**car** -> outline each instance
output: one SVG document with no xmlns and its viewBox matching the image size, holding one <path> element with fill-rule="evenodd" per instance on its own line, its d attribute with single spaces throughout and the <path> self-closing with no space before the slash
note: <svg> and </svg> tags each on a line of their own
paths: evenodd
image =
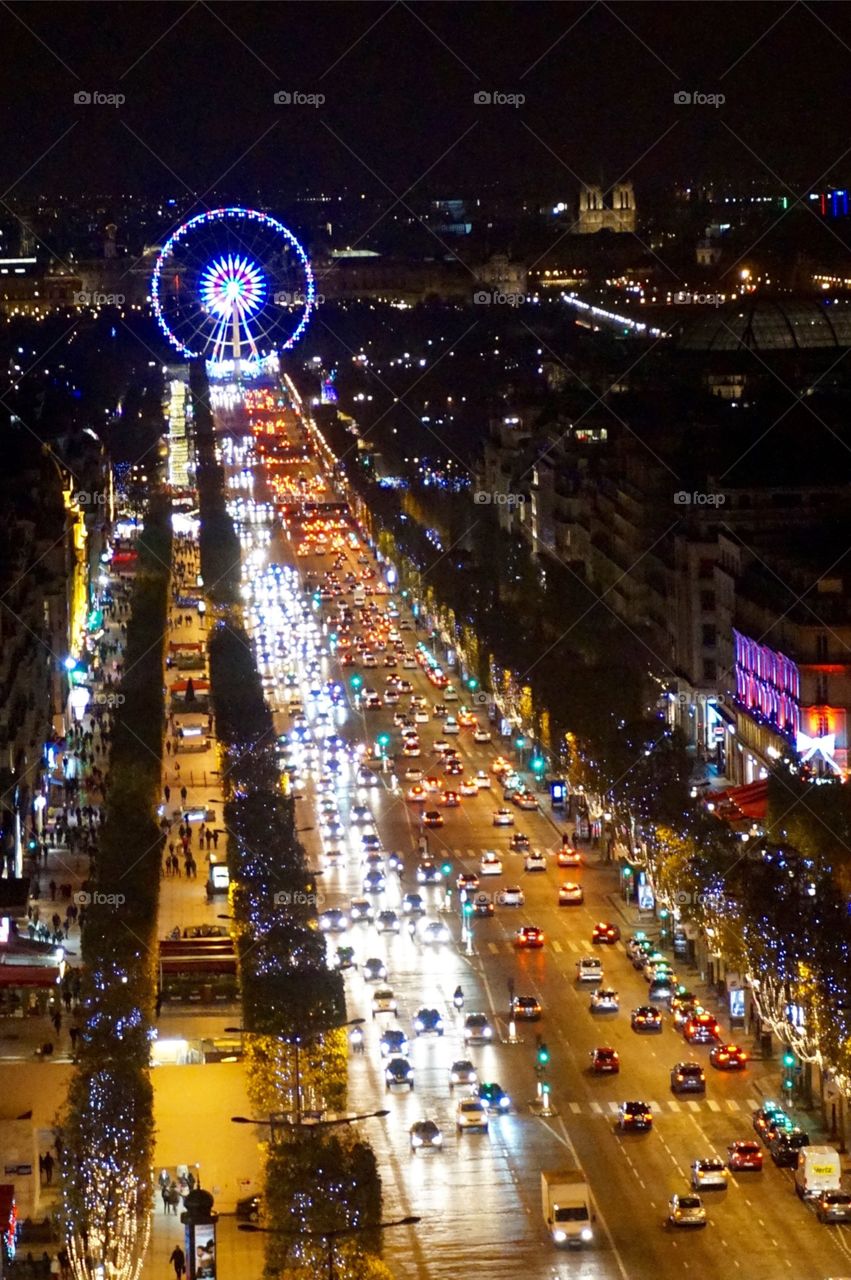
<svg viewBox="0 0 851 1280">
<path fill-rule="evenodd" d="M 446 790 L 440 798 L 439 803 L 445 807 L 450 808 L 460 807 L 460 798 L 457 792 L 450 790 Z"/>
<path fill-rule="evenodd" d="M 494 1033 L 486 1014 L 479 1012 L 471 1012 L 464 1018 L 463 1037 L 465 1045 L 475 1043 L 487 1043 L 493 1040 Z"/>
<path fill-rule="evenodd" d="M 589 1008 L 592 1013 L 600 1013 L 619 1012 L 619 995 L 614 989 L 601 987 L 590 994 Z"/>
<path fill-rule="evenodd" d="M 393 910 L 383 910 L 378 915 L 376 922 L 376 927 L 379 933 L 399 933 L 401 923 L 397 913 Z"/>
<path fill-rule="evenodd" d="M 366 981 L 380 981 L 386 978 L 387 974 L 387 970 L 384 961 L 379 958 L 373 957 L 367 959 L 363 965 L 363 974 Z"/>
<path fill-rule="evenodd" d="M 580 851 L 573 847 L 564 845 L 558 850 L 557 857 L 557 864 L 560 868 L 573 867 L 577 867 L 582 865 L 582 859 Z"/>
<path fill-rule="evenodd" d="M 662 1013 L 653 1006 L 639 1006 L 631 1011 L 631 1028 L 637 1032 L 662 1032 Z"/>
<path fill-rule="evenodd" d="M 461 761 L 455 758 L 445 757 L 444 775 L 451 777 L 459 777 L 463 775 L 464 767 Z"/>
<path fill-rule="evenodd" d="M 589 1056 L 591 1061 L 590 1070 L 592 1074 L 618 1074 L 620 1068 L 619 1055 L 615 1049 L 609 1046 L 600 1046 L 591 1051 Z"/>
<path fill-rule="evenodd" d="M 530 849 L 530 837 L 524 833 L 514 831 L 509 839 L 509 847 L 512 852 L 520 853 L 524 853 Z"/>
<path fill-rule="evenodd" d="M 262 1212 L 263 1198 L 261 1194 L 254 1194 L 241 1198 L 236 1202 L 235 1213 L 236 1218 L 255 1223 L 259 1221 Z"/>
<path fill-rule="evenodd" d="M 820 1223 L 851 1221 L 851 1194 L 841 1190 L 825 1190 L 816 1198 L 815 1204 L 816 1215 Z"/>
<path fill-rule="evenodd" d="M 686 1228 L 691 1227 L 698 1228 L 707 1226 L 706 1212 L 700 1197 L 693 1194 L 673 1194 L 669 1200 L 667 1222 L 671 1227 L 680 1228 Z"/>
<path fill-rule="evenodd" d="M 372 1003 L 372 1018 L 374 1019 L 379 1013 L 395 1013 L 397 1010 L 397 1002 L 393 990 L 385 986 L 377 989 L 373 992 Z"/>
<path fill-rule="evenodd" d="M 379 1042 L 381 1057 L 406 1056 L 409 1046 L 407 1037 L 402 1029 L 394 1028 L 387 1028 L 383 1033 Z"/>
<path fill-rule="evenodd" d="M 620 931 L 618 927 L 608 922 L 598 922 L 594 927 L 592 933 L 591 944 L 598 944 L 611 945 L 617 942 L 620 938 Z"/>
<path fill-rule="evenodd" d="M 436 884 L 441 882 L 442 878 L 442 871 L 435 863 L 430 860 L 424 860 L 419 863 L 416 873 L 416 879 L 419 884 Z"/>
<path fill-rule="evenodd" d="M 752 1140 L 736 1140 L 727 1147 L 728 1157 L 727 1161 L 729 1169 L 734 1172 L 745 1171 L 750 1171 L 754 1172 L 761 1171 L 763 1167 L 763 1156 L 762 1151 L 758 1143 Z"/>
<path fill-rule="evenodd" d="M 533 811 L 538 809 L 538 802 L 536 797 L 531 792 L 523 791 L 517 791 L 513 796 L 513 802 L 518 809 L 525 810 L 531 810 Z"/>
<path fill-rule="evenodd" d="M 542 930 L 536 926 L 526 925 L 518 929 L 514 936 L 514 945 L 519 949 L 539 949 L 543 947 L 544 943 L 544 935 Z"/>
<path fill-rule="evenodd" d="M 653 1003 L 659 1002 L 669 1005 L 676 991 L 676 980 L 673 975 L 655 977 L 649 984 L 648 999 Z"/>
<path fill-rule="evenodd" d="M 715 1045 L 710 1051 L 709 1059 L 710 1065 L 719 1070 L 732 1071 L 742 1070 L 746 1068 L 749 1054 L 737 1044 Z"/>
<path fill-rule="evenodd" d="M 618 1107 L 616 1126 L 620 1131 L 647 1131 L 651 1129 L 653 1124 L 652 1110 L 649 1103 L 641 1101 L 623 1101 Z"/>
<path fill-rule="evenodd" d="M 679 1026 L 685 1021 L 696 1011 L 703 1011 L 698 996 L 683 985 L 679 985 L 670 1001 L 670 1007 L 676 1022 Z"/>
<path fill-rule="evenodd" d="M 478 1097 L 487 1107 L 489 1111 L 504 1113 L 510 1109 L 511 1103 L 510 1098 L 497 1082 L 480 1082 L 478 1086 Z"/>
<path fill-rule="evenodd" d="M 385 1068 L 385 1085 L 387 1090 L 397 1086 L 405 1086 L 412 1090 L 414 1089 L 414 1069 L 406 1057 L 393 1057 L 388 1062 Z"/>
<path fill-rule="evenodd" d="M 478 770 L 475 776 L 476 785 L 478 790 L 490 789 L 492 784 L 490 775 L 485 770 Z"/>
<path fill-rule="evenodd" d="M 352 807 L 350 814 L 350 821 L 353 825 L 372 821 L 372 815 L 368 806 L 359 804 Z"/>
<path fill-rule="evenodd" d="M 452 749 L 450 744 L 444 739 L 437 739 L 433 744 L 432 748 L 433 754 L 442 755 Z"/>
<path fill-rule="evenodd" d="M 352 923 L 356 923 L 371 922 L 374 916 L 374 909 L 367 899 L 363 898 L 354 898 L 350 900 L 349 913 L 349 918 Z"/>
<path fill-rule="evenodd" d="M 643 931 L 639 931 L 627 938 L 626 947 L 627 954 L 634 965 L 640 968 L 646 955 L 656 950 L 656 943 Z"/>
<path fill-rule="evenodd" d="M 522 907 L 525 903 L 525 896 L 520 886 L 516 885 L 507 886 L 500 891 L 497 897 L 497 902 L 502 906 Z"/>
<path fill-rule="evenodd" d="M 443 729 L 444 733 L 448 736 L 457 736 L 460 732 L 460 727 L 456 718 L 448 715 L 444 720 Z"/>
<path fill-rule="evenodd" d="M 687 1042 L 691 1044 L 708 1044 L 719 1043 L 721 1038 L 719 1025 L 713 1014 L 705 1011 L 694 1015 L 683 1024 L 682 1033 Z"/>
<path fill-rule="evenodd" d="M 645 979 L 649 982 L 661 974 L 666 974 L 671 972 L 672 966 L 670 962 L 664 954 L 657 951 L 653 951 L 643 957 L 641 967 Z"/>
<path fill-rule="evenodd" d="M 438 1010 L 433 1008 L 421 1007 L 413 1018 L 413 1025 L 416 1036 L 433 1034 L 442 1037 L 444 1033 L 444 1022 Z"/>
<path fill-rule="evenodd" d="M 559 887 L 558 894 L 558 906 L 566 906 L 581 905 L 584 901 L 584 894 L 581 886 L 573 882 L 565 882 Z"/>
<path fill-rule="evenodd" d="M 473 892 L 479 888 L 479 878 L 477 874 L 461 872 L 456 878 L 456 887 L 459 891 Z"/>
<path fill-rule="evenodd" d="M 547 871 L 547 864 L 545 855 L 539 850 L 528 850 L 524 857 L 524 871 L 528 873 L 543 872 Z"/>
<path fill-rule="evenodd" d="M 538 1021 L 542 1016 L 543 1010 L 541 1004 L 535 996 L 520 995 L 512 998 L 511 1005 L 511 1014 L 515 1020 L 528 1021 Z"/>
<path fill-rule="evenodd" d="M 480 918 L 488 918 L 493 916 L 495 912 L 493 901 L 487 894 L 481 893 L 476 895 L 473 901 L 473 915 Z"/>
<path fill-rule="evenodd" d="M 348 918 L 345 913 L 339 908 L 330 908 L 320 914 L 318 918 L 319 928 L 324 932 L 342 932 L 346 930 L 348 926 Z"/>
<path fill-rule="evenodd" d="M 474 730 L 473 737 L 474 741 L 481 744 L 490 743 L 492 739 L 490 731 L 482 727 L 479 727 Z"/>
<path fill-rule="evenodd" d="M 682 1093 L 687 1092 L 704 1093 L 706 1088 L 705 1073 L 698 1062 L 677 1062 L 670 1072 L 670 1086 L 673 1093 Z"/>
<path fill-rule="evenodd" d="M 402 903 L 402 911 L 404 915 L 415 917 L 421 916 L 425 914 L 425 908 L 423 900 L 419 893 L 409 892 L 403 896 Z"/>
<path fill-rule="evenodd" d="M 414 711 L 414 720 L 416 724 L 426 724 L 430 722 L 430 716 L 428 710 L 424 708 L 416 708 Z M 407 665 L 406 661 L 403 665 Z"/>
<path fill-rule="evenodd" d="M 757 1110 L 753 1114 L 752 1120 L 755 1131 L 767 1144 L 777 1131 L 782 1128 L 790 1129 L 794 1127 L 791 1117 L 787 1114 L 779 1103 L 768 1100 Z"/>
<path fill-rule="evenodd" d="M 405 738 L 402 750 L 403 757 L 411 758 L 418 758 L 422 753 L 420 743 L 415 738 Z"/>
<path fill-rule="evenodd" d="M 433 713 L 436 719 L 442 719 L 446 717 L 448 713 L 446 706 L 441 703 L 433 705 Z"/>
<path fill-rule="evenodd" d="M 424 804 L 427 800 L 428 796 L 425 788 L 420 782 L 411 786 L 406 794 L 406 798 L 409 803 Z"/>
<path fill-rule="evenodd" d="M 424 784 L 427 792 L 432 793 L 439 793 L 441 790 L 441 784 L 438 778 L 434 776 L 427 776 Z"/>
<path fill-rule="evenodd" d="M 494 826 L 502 827 L 503 826 L 512 826 L 514 823 L 514 817 L 510 810 L 503 808 L 495 810 L 492 814 L 492 822 Z"/>
<path fill-rule="evenodd" d="M 576 963 L 576 979 L 581 982 L 588 982 L 603 983 L 603 968 L 599 959 L 592 955 L 584 955 Z"/>
<path fill-rule="evenodd" d="M 451 935 L 448 926 L 444 923 L 440 921 L 429 921 L 424 924 L 420 931 L 420 937 L 424 943 L 432 945 L 437 945 L 451 942 Z"/>
<path fill-rule="evenodd" d="M 805 1147 L 810 1145 L 810 1135 L 798 1127 L 787 1128 L 783 1127 L 777 1129 L 768 1142 L 768 1148 L 774 1162 L 780 1168 L 795 1168 L 798 1163 L 799 1152 Z"/>
<path fill-rule="evenodd" d="M 461 795 L 467 797 L 478 795 L 479 788 L 475 780 L 470 778 L 463 778 L 459 785 L 459 791 Z"/>
<path fill-rule="evenodd" d="M 451 1092 L 456 1085 L 464 1085 L 475 1086 L 478 1082 L 478 1075 L 473 1063 L 465 1059 L 453 1061 L 450 1070 L 449 1088 Z"/>
<path fill-rule="evenodd" d="M 383 872 L 379 870 L 375 869 L 370 871 L 364 876 L 363 883 L 363 888 L 365 892 L 372 893 L 382 893 L 386 887 L 386 880 Z"/>
<path fill-rule="evenodd" d="M 424 1119 L 414 1122 L 409 1131 L 410 1147 L 412 1151 L 436 1151 L 441 1149 L 443 1144 L 443 1135 L 436 1121 Z"/>
<path fill-rule="evenodd" d="M 466 1098 L 459 1101 L 456 1111 L 456 1129 L 459 1134 L 465 1131 L 472 1130 L 487 1132 L 489 1127 L 489 1109 L 485 1103 L 477 1098 Z"/>
<path fill-rule="evenodd" d="M 442 813 L 438 810 L 426 810 L 422 816 L 422 822 L 425 827 L 432 828 L 437 828 L 442 827 L 445 823 L 445 819 Z"/>
<path fill-rule="evenodd" d="M 503 865 L 501 860 L 495 852 L 487 850 L 483 852 L 480 863 L 479 872 L 480 876 L 497 876 L 502 874 L 503 869 Z"/>
</svg>

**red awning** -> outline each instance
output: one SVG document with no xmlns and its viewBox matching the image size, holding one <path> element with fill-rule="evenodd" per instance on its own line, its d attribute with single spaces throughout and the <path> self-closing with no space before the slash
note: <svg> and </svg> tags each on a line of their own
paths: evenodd
<svg viewBox="0 0 851 1280">
<path fill-rule="evenodd" d="M 18 965 L 0 964 L 0 988 L 28 987 L 33 988 L 49 988 L 54 986 L 59 982 L 59 967 L 52 966 Z"/>
<path fill-rule="evenodd" d="M 768 779 L 762 779 L 746 785 L 730 788 L 720 793 L 710 793 L 706 799 L 715 803 L 717 812 L 723 817 L 740 815 L 753 820 L 761 821 L 765 819 L 767 813 Z"/>
</svg>

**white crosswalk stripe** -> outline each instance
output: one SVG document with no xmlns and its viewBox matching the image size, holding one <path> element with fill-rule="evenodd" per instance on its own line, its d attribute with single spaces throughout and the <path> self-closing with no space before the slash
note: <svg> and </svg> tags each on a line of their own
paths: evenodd
<svg viewBox="0 0 851 1280">
<path fill-rule="evenodd" d="M 687 1100 L 687 1105 L 690 1111 L 695 1112 L 700 1112 L 700 1105 L 697 1101 L 693 1100 Z"/>
<path fill-rule="evenodd" d="M 558 954 L 561 954 L 563 950 L 561 943 L 554 939 L 551 944 L 552 950 Z"/>
<path fill-rule="evenodd" d="M 608 1104 L 610 1114 L 617 1116 L 619 1104 L 616 1102 L 611 1102 L 611 1100 Z"/>
<path fill-rule="evenodd" d="M 582 1108 L 579 1103 L 573 1102 L 569 1102 L 569 1108 L 573 1114 L 582 1114 Z"/>
<path fill-rule="evenodd" d="M 707 1099 L 707 1104 L 710 1110 L 716 1113 L 720 1112 L 721 1110 L 720 1104 L 716 1101 L 711 1099 Z"/>
<path fill-rule="evenodd" d="M 592 1102 L 590 1105 L 593 1114 L 601 1116 L 605 1114 L 603 1109 L 601 1105 L 596 1102 Z M 614 1104 L 616 1109 L 618 1104 Z"/>
<path fill-rule="evenodd" d="M 668 1105 L 671 1110 L 676 1113 L 681 1112 L 681 1104 L 677 1101 L 672 1099 L 668 1101 Z"/>
<path fill-rule="evenodd" d="M 663 1118 L 668 1115 L 683 1115 L 687 1113 L 701 1113 L 705 1109 L 717 1114 L 723 1112 L 719 1101 L 704 1098 L 699 1100 L 693 1099 L 667 1099 L 663 1102 L 653 1101 L 647 1102 L 647 1107 L 655 1117 Z M 598 1118 L 618 1115 L 619 1102 L 610 1100 L 603 1103 L 592 1101 L 585 1103 L 571 1101 L 567 1105 L 573 1116 L 583 1115 Z M 740 1101 L 727 1099 L 727 1108 L 734 1112 L 753 1109 L 759 1106 L 759 1099 L 748 1099 Z"/>
<path fill-rule="evenodd" d="M 728 1109 L 732 1112 L 736 1112 L 740 1110 L 739 1104 L 736 1100 L 728 1099 L 727 1104 Z"/>
<path fill-rule="evenodd" d="M 491 954 L 499 954 L 499 946 L 493 942 L 489 942 L 488 947 Z"/>
</svg>

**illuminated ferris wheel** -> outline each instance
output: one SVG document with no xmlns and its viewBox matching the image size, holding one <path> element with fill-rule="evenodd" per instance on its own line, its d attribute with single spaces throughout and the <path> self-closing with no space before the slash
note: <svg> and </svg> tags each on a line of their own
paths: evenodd
<svg viewBox="0 0 851 1280">
<path fill-rule="evenodd" d="M 187 358 L 203 357 L 212 362 L 257 362 L 296 343 L 306 326 L 315 303 L 315 284 L 308 257 L 297 238 L 277 220 L 259 211 L 230 207 L 205 212 L 187 221 L 168 239 L 157 258 L 151 285 L 151 298 L 158 321 L 169 342 Z"/>
</svg>

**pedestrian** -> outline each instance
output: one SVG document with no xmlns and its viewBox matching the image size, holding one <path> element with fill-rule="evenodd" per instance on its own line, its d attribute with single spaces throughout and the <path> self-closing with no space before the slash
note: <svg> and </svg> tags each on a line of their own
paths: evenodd
<svg viewBox="0 0 851 1280">
<path fill-rule="evenodd" d="M 59 1251 L 58 1255 L 62 1280 L 69 1280 L 71 1272 L 70 1265 L 70 1260 L 67 1249 L 63 1246 Z"/>
<path fill-rule="evenodd" d="M 52 901 L 55 901 L 57 889 L 57 885 L 55 880 L 51 879 L 49 883 L 49 890 Z"/>
<path fill-rule="evenodd" d="M 219 833 L 219 829 L 215 829 L 213 833 L 213 844 L 215 849 L 219 848 L 218 847 Z"/>
<path fill-rule="evenodd" d="M 177 1244 L 171 1254 L 169 1260 L 174 1268 L 176 1280 L 181 1280 L 185 1272 L 185 1256 L 181 1247 Z"/>
<path fill-rule="evenodd" d="M 171 739 L 166 739 L 166 753 L 170 756 L 172 749 L 172 744 Z"/>
<path fill-rule="evenodd" d="M 168 1184 L 164 1185 L 161 1185 L 161 1196 L 163 1204 L 163 1210 L 166 1215 L 170 1212 L 169 1203 L 169 1189 Z"/>
<path fill-rule="evenodd" d="M 51 1016 L 51 1021 L 57 1035 L 58 1036 L 60 1034 L 62 1025 L 62 1015 L 61 1010 L 57 1007 Z"/>
<path fill-rule="evenodd" d="M 61 1266 L 58 1254 L 53 1256 L 50 1262 L 50 1268 L 49 1275 L 55 1280 L 61 1275 Z"/>
<path fill-rule="evenodd" d="M 181 788 L 180 794 L 183 806 L 185 806 L 187 801 L 188 793 L 186 786 L 184 784 Z"/>
<path fill-rule="evenodd" d="M 79 1033 L 79 1029 L 76 1025 L 72 1025 L 69 1029 L 69 1035 L 71 1043 L 72 1055 L 76 1055 L 76 1046 Z"/>
<path fill-rule="evenodd" d="M 44 1168 L 46 1185 L 51 1186 L 52 1182 L 55 1162 L 49 1150 L 44 1156 Z"/>
<path fill-rule="evenodd" d="M 163 789 L 164 797 L 167 805 L 170 801 L 170 797 L 171 791 L 169 785 L 166 784 Z"/>
</svg>

